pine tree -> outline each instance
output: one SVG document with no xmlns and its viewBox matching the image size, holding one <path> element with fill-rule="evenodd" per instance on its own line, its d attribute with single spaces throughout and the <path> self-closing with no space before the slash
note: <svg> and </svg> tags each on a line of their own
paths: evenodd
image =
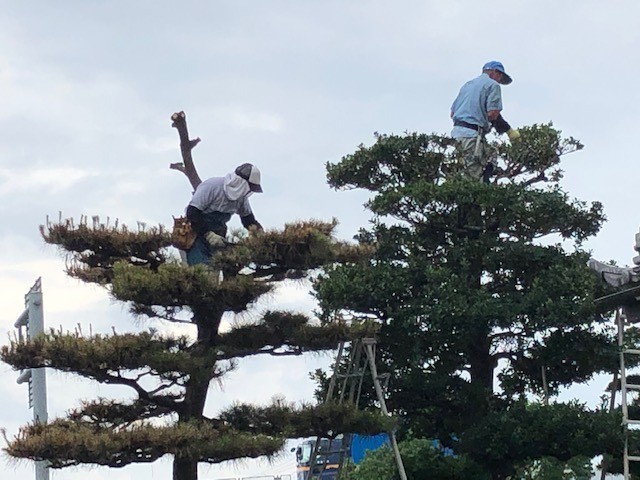
<svg viewBox="0 0 640 480">
<path fill-rule="evenodd" d="M 45 242 L 58 246 L 65 254 L 69 276 L 105 287 L 114 299 L 128 303 L 133 316 L 196 326 L 197 335 L 163 335 L 152 329 L 137 333 L 83 335 L 58 331 L 22 342 L 15 341 L 1 348 L 0 358 L 17 369 L 45 367 L 76 374 L 105 384 L 129 386 L 136 397 L 132 402 L 100 398 L 83 404 L 61 419 L 24 426 L 4 450 L 12 457 L 49 461 L 52 469 L 88 463 L 119 468 L 137 462 L 152 462 L 168 453 L 174 456 L 173 480 L 196 480 L 199 462 L 217 463 L 227 460 L 272 455 L 281 450 L 287 438 L 316 435 L 327 437 L 343 432 L 377 433 L 391 428 L 393 420 L 376 413 L 356 411 L 347 406 L 332 404 L 295 406 L 281 399 L 265 407 L 237 403 L 214 418 L 206 417 L 204 408 L 211 380 L 223 377 L 232 360 L 253 355 L 299 355 L 305 352 L 331 350 L 343 341 L 374 335 L 377 327 L 370 323 L 349 324 L 338 322 L 321 324 L 302 314 L 275 310 L 266 313 L 256 321 L 221 332 L 219 328 L 223 314 L 243 312 L 287 278 L 300 278 L 310 271 L 335 262 L 357 263 L 371 255 L 372 248 L 338 241 L 332 235 L 337 222 L 308 221 L 288 224 L 283 228 L 235 239 L 237 243 L 216 255 L 211 265 L 186 266 L 172 255 L 170 233 L 161 226 L 133 231 L 123 226 L 102 224 L 96 217 L 90 224 L 84 216 L 78 223 L 68 220 L 40 227 Z M 171 166 L 185 173 L 194 187 L 200 181 L 191 158 L 191 149 L 199 142 L 189 140 L 183 113 L 172 117 L 180 133 L 184 163 Z"/>
<path fill-rule="evenodd" d="M 372 192 L 367 206 L 373 214 L 372 227 L 360 230 L 359 241 L 378 244 L 377 252 L 368 264 L 334 266 L 315 286 L 327 319 L 335 315 L 377 319 L 381 327 L 380 351 L 388 371 L 395 372 L 388 405 L 404 417 L 406 430 L 414 436 L 439 439 L 481 463 L 498 479 L 512 474 L 520 463 L 547 455 L 567 460 L 567 454 L 594 456 L 598 450 L 619 448 L 619 443 L 602 440 L 598 448 L 584 441 L 584 453 L 558 446 L 542 435 L 528 447 L 513 453 L 495 415 L 499 415 L 505 428 L 514 424 L 509 420 L 522 415 L 522 403 L 535 394 L 546 401 L 563 387 L 591 379 L 596 373 L 617 371 L 617 359 L 613 323 L 595 312 L 593 301 L 597 280 L 587 267 L 588 253 L 581 248 L 584 241 L 597 233 L 605 219 L 600 202 L 587 203 L 571 198 L 561 187 L 560 157 L 583 147 L 573 138 L 563 139 L 551 124 L 521 128 L 521 139 L 512 145 L 492 142 L 495 173 L 488 184 L 461 176 L 452 138 L 434 134 L 376 135 L 376 142 L 327 165 L 329 184 L 338 189 L 360 188 Z M 579 409 L 559 412 L 555 421 L 534 416 L 547 426 L 521 425 L 523 429 L 539 427 L 552 436 L 553 428 L 563 426 L 559 418 L 578 420 L 588 415 Z M 584 431 L 584 425 L 575 424 L 575 431 Z"/>
</svg>

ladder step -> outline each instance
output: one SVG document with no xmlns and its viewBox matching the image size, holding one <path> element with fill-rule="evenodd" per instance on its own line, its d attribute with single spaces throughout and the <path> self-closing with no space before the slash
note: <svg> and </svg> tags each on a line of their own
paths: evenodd
<svg viewBox="0 0 640 480">
<path fill-rule="evenodd" d="M 358 378 L 364 375 L 361 373 L 336 373 L 336 377 L 339 378 L 343 379 L 346 378 Z"/>
<path fill-rule="evenodd" d="M 623 353 L 628 354 L 640 355 L 640 349 L 627 349 L 623 351 Z"/>
<path fill-rule="evenodd" d="M 625 423 L 629 425 L 640 425 L 640 420 L 633 420 L 627 419 L 622 422 Z"/>
<path fill-rule="evenodd" d="M 627 460 L 632 461 L 640 461 L 640 456 L 632 456 L 630 455 L 626 457 L 629 459 Z"/>
<path fill-rule="evenodd" d="M 629 390 L 640 390 L 640 385 L 636 384 L 627 384 L 626 387 Z"/>
</svg>

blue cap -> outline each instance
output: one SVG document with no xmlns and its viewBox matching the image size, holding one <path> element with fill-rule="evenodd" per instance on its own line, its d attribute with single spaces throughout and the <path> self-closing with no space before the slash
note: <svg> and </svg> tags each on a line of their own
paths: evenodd
<svg viewBox="0 0 640 480">
<path fill-rule="evenodd" d="M 505 85 L 512 83 L 512 79 L 505 71 L 504 67 L 502 63 L 497 61 L 490 61 L 483 66 L 483 70 L 495 70 L 500 71 L 503 75 L 503 81 L 498 82 Z"/>
</svg>

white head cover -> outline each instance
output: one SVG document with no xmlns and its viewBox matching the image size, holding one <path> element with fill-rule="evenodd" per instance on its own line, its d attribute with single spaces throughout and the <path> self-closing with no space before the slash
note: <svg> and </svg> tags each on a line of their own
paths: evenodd
<svg viewBox="0 0 640 480">
<path fill-rule="evenodd" d="M 248 182 L 235 173 L 228 173 L 224 178 L 224 182 L 223 187 L 225 195 L 231 200 L 234 201 L 246 196 L 251 192 L 250 187 Z"/>
<path fill-rule="evenodd" d="M 235 173 L 244 179 L 249 182 L 249 186 L 252 192 L 256 192 L 260 193 L 264 191 L 261 186 L 261 177 L 260 170 L 256 166 L 249 163 L 245 163 L 235 168 Z"/>
</svg>

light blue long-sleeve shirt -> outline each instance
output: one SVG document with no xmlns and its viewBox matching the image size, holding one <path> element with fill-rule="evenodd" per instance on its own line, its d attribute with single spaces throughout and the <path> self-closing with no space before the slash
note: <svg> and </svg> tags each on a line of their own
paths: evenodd
<svg viewBox="0 0 640 480">
<path fill-rule="evenodd" d="M 502 111 L 501 87 L 499 83 L 492 79 L 485 72 L 479 76 L 463 85 L 457 97 L 453 103 L 451 109 L 453 120 L 463 121 L 472 124 L 481 126 L 485 131 L 489 131 L 491 124 L 488 118 L 488 111 L 495 110 Z M 477 136 L 477 131 L 461 126 L 454 126 L 451 134 L 453 138 L 465 138 Z"/>
</svg>

